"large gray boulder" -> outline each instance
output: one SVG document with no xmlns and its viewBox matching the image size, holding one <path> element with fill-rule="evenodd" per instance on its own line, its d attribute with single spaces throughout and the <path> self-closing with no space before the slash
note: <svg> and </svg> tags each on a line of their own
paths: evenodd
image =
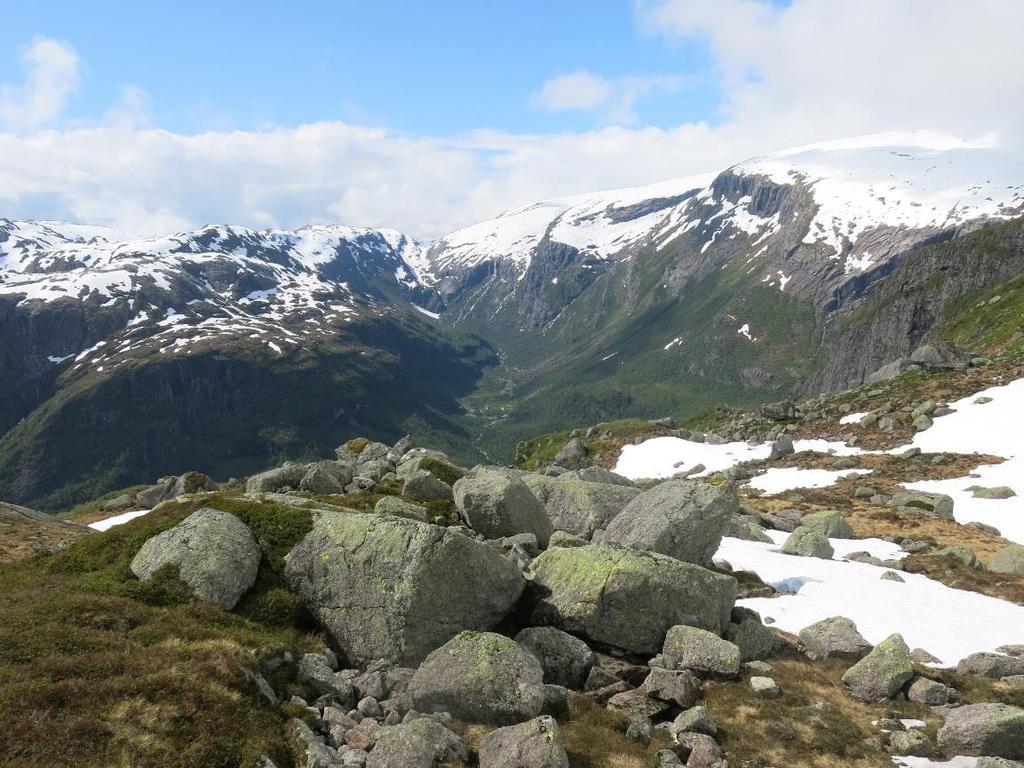
<svg viewBox="0 0 1024 768">
<path fill-rule="evenodd" d="M 731 621 L 726 633 L 726 638 L 740 649 L 742 662 L 761 659 L 771 656 L 780 642 L 775 632 L 765 625 L 757 612 L 747 608 L 735 607 L 732 612 Z"/>
<path fill-rule="evenodd" d="M 217 484 L 205 474 L 193 471 L 185 473 L 179 476 L 170 476 L 162 478 L 154 485 L 137 493 L 134 499 L 135 503 L 142 507 L 151 508 L 162 502 L 177 498 L 183 495 L 205 491 L 211 491 L 217 489 Z M 131 506 L 131 498 L 126 506 Z"/>
<path fill-rule="evenodd" d="M 708 564 L 719 547 L 724 532 L 739 509 L 739 501 L 734 491 L 705 482 L 679 480 L 662 483 L 634 498 L 607 527 L 605 541 L 659 553 L 690 563 Z"/>
<path fill-rule="evenodd" d="M 238 518 L 231 514 L 210 508 L 204 508 L 197 511 L 176 526 L 148 540 L 140 549 L 131 563 L 131 571 L 144 582 L 150 581 L 157 572 L 170 565 L 176 568 L 181 581 L 188 585 L 198 598 L 228 610 L 232 609 L 255 582 L 261 558 L 260 548 L 250 529 Z"/>
<path fill-rule="evenodd" d="M 496 625 L 516 603 L 525 585 L 519 569 L 496 550 L 454 530 L 400 518 L 335 512 L 319 513 L 310 532 L 289 554 L 285 569 L 285 580 L 329 631 L 352 662 L 363 663 L 378 659 L 412 665 L 464 629 L 488 629 Z"/>
<path fill-rule="evenodd" d="M 366 768 L 435 768 L 458 761 L 465 762 L 469 759 L 466 746 L 458 736 L 450 731 L 434 718 L 422 717 L 398 725 L 385 727 L 380 732 L 375 745 L 366 762 Z"/>
<path fill-rule="evenodd" d="M 1024 709 L 1011 705 L 995 703 L 964 705 L 948 712 L 943 726 L 938 733 L 938 745 L 944 749 L 957 754 L 979 754 L 1010 759 L 1024 759 Z"/>
<path fill-rule="evenodd" d="M 322 461 L 311 464 L 298 485 L 299 490 L 317 494 L 343 494 L 345 485 L 352 481 L 353 471 L 351 466 L 337 461 Z"/>
<path fill-rule="evenodd" d="M 523 723 L 494 730 L 481 739 L 479 747 L 479 768 L 569 768 L 569 763 L 558 724 L 552 717 L 545 715 Z"/>
<path fill-rule="evenodd" d="M 522 630 L 516 635 L 515 640 L 538 658 L 543 669 L 545 683 L 562 686 L 569 689 L 581 689 L 594 663 L 594 654 L 584 641 L 554 627 L 531 627 Z"/>
<path fill-rule="evenodd" d="M 308 464 L 286 464 L 286 465 L 257 474 L 248 478 L 246 485 L 246 493 L 260 493 L 277 492 L 284 488 L 298 489 L 309 468 Z"/>
<path fill-rule="evenodd" d="M 451 500 L 453 496 L 452 487 L 427 470 L 419 469 L 407 474 L 403 486 L 403 495 L 409 500 L 424 502 L 444 500 Z"/>
<path fill-rule="evenodd" d="M 662 650 L 662 658 L 666 668 L 678 670 L 687 670 L 701 674 L 723 677 L 735 677 L 739 672 L 741 661 L 741 653 L 738 646 L 708 631 L 695 627 L 677 624 L 668 630 Z"/>
<path fill-rule="evenodd" d="M 849 539 L 853 538 L 853 529 L 849 522 L 837 511 L 824 510 L 819 512 L 808 514 L 801 518 L 800 527 L 807 528 L 818 532 L 828 538 Z"/>
<path fill-rule="evenodd" d="M 818 531 L 801 525 L 788 536 L 781 549 L 782 554 L 806 557 L 813 557 L 823 559 L 831 559 L 835 551 L 825 535 Z"/>
<path fill-rule="evenodd" d="M 953 520 L 954 500 L 949 495 L 912 490 L 904 490 L 893 495 L 888 502 L 888 506 L 896 508 L 905 513 L 944 519 Z"/>
<path fill-rule="evenodd" d="M 510 472 L 499 469 L 477 468 L 469 475 L 458 480 L 453 487 L 455 503 L 461 517 L 471 528 L 489 539 L 501 538 L 521 533 L 534 533 L 541 547 L 546 547 L 553 529 L 544 507 L 531 492 L 521 479 Z"/>
<path fill-rule="evenodd" d="M 526 473 L 521 479 L 544 506 L 553 528 L 590 538 L 595 530 L 605 528 L 641 491 L 633 486 L 583 480 L 574 474 L 568 474 L 556 477 Z"/>
<path fill-rule="evenodd" d="M 422 712 L 449 712 L 452 716 L 465 722 L 504 725 L 518 723 L 538 716 L 544 706 L 543 669 L 536 657 L 511 639 L 495 633 L 467 631 L 457 635 L 429 655 L 416 671 L 409 686 L 408 691 L 413 708 Z"/>
<path fill-rule="evenodd" d="M 559 451 L 554 458 L 552 463 L 556 466 L 571 470 L 577 470 L 583 468 L 589 463 L 588 454 L 588 450 L 585 442 L 579 438 L 571 438 Z"/>
<path fill-rule="evenodd" d="M 893 698 L 914 675 L 909 649 L 900 634 L 893 634 L 881 642 L 866 656 L 846 671 L 842 678 L 843 683 L 849 693 L 856 698 L 870 702 L 877 702 Z"/>
<path fill-rule="evenodd" d="M 1014 574 L 1024 574 L 1024 546 L 1015 543 L 1011 543 L 993 553 L 990 558 L 988 568 L 991 572 Z"/>
<path fill-rule="evenodd" d="M 977 652 L 960 660 L 957 667 L 958 674 L 986 677 L 996 679 L 1016 675 L 1024 675 L 1024 657 L 1013 656 L 990 652 Z"/>
<path fill-rule="evenodd" d="M 949 370 L 961 368 L 966 368 L 973 355 L 968 351 L 948 342 L 934 341 L 923 344 L 914 350 L 910 357 L 911 362 L 923 366 L 929 370 Z"/>
<path fill-rule="evenodd" d="M 842 616 L 836 616 L 819 621 L 800 630 L 799 637 L 811 657 L 818 660 L 832 658 L 858 661 L 870 653 L 872 646 L 859 632 L 854 621 Z"/>
<path fill-rule="evenodd" d="M 728 624 L 735 599 L 736 581 L 731 577 L 665 556 L 618 546 L 593 544 L 582 547 L 549 549 L 532 562 L 532 578 L 539 595 L 531 616 L 534 624 L 552 625 L 595 641 L 638 653 L 654 654 L 660 649 L 668 629 L 678 624 L 690 624 L 721 634 Z"/>
</svg>

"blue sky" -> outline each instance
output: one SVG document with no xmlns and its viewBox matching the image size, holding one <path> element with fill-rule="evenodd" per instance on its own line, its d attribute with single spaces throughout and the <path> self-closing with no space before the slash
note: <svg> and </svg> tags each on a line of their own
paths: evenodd
<svg viewBox="0 0 1024 768">
<path fill-rule="evenodd" d="M 152 235 L 218 222 L 261 228 L 326 223 L 392 228 L 430 239 L 520 205 L 552 197 L 651 183 L 725 168 L 746 158 L 808 143 L 885 131 L 918 129 L 1024 144 L 1024 83 L 1017 54 L 1024 6 L 1020 0 L 526 0 L 504 4 L 480 2 L 239 2 L 223 0 L 156 2 L 34 0 L 6 5 L 0 30 L 0 217 L 68 219 Z"/>
<path fill-rule="evenodd" d="M 99 119 L 127 84 L 146 91 L 153 122 L 170 130 L 188 132 L 225 128 L 256 129 L 269 124 L 288 126 L 322 120 L 342 120 L 420 133 L 448 134 L 483 128 L 522 132 L 586 130 L 608 118 L 582 110 L 550 111 L 532 103 L 532 96 L 552 77 L 585 69 L 607 79 L 664 77 L 667 82 L 634 101 L 632 121 L 665 127 L 695 120 L 717 121 L 722 92 L 703 41 L 669 42 L 639 28 L 631 2 L 527 1 L 505 4 L 461 0 L 446 2 L 157 2 L 80 2 L 36 0 L 7 8 L 0 35 L 0 82 L 15 82 L 23 75 L 17 52 L 36 34 L 68 42 L 85 63 L 81 89 L 68 103 L 64 119 Z"/>
</svg>

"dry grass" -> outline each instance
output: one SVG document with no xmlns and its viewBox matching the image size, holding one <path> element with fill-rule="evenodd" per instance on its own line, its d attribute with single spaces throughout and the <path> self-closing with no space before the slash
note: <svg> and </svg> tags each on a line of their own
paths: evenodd
<svg viewBox="0 0 1024 768">
<path fill-rule="evenodd" d="M 0 517 L 0 565 L 23 560 L 41 552 L 57 550 L 88 534 L 87 530 L 36 521 L 28 518 L 16 518 Z"/>
<path fill-rule="evenodd" d="M 860 768 L 892 766 L 890 755 L 864 741 L 879 734 L 872 722 L 894 711 L 898 716 L 926 720 L 930 736 L 934 736 L 939 721 L 927 707 L 907 702 L 864 703 L 851 698 L 843 690 L 840 679 L 847 666 L 834 662 L 817 662 L 795 657 L 770 660 L 775 670 L 772 676 L 783 689 L 782 697 L 774 700 L 759 700 L 745 683 L 723 683 L 714 685 L 707 691 L 705 704 L 718 725 L 720 740 L 729 757 L 731 765 L 768 766 L 791 768 Z"/>
</svg>

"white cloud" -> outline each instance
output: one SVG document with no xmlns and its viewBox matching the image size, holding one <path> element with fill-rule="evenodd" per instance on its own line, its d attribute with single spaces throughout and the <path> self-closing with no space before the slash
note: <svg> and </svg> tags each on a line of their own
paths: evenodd
<svg viewBox="0 0 1024 768">
<path fill-rule="evenodd" d="M 27 71 L 25 83 L 18 85 L 0 85 L 0 124 L 15 130 L 31 130 L 50 123 L 61 114 L 70 96 L 77 90 L 80 80 L 80 62 L 75 50 L 63 42 L 38 36 L 22 53 L 21 60 Z"/>
<path fill-rule="evenodd" d="M 608 79 L 584 70 L 574 72 L 554 77 L 545 82 L 540 89 L 531 99 L 531 107 L 550 111 L 575 111 L 594 112 L 600 114 L 604 122 L 611 124 L 632 124 L 638 121 L 633 108 L 638 97 L 656 91 L 669 92 L 678 90 L 685 80 L 679 76 L 642 76 Z"/>
<path fill-rule="evenodd" d="M 638 23 L 670 44 L 697 39 L 706 45 L 725 90 L 720 123 L 691 122 L 667 129 L 628 124 L 645 78 L 605 79 L 583 71 L 551 81 L 539 90 L 535 104 L 540 108 L 590 110 L 599 120 L 594 130 L 554 134 L 513 134 L 485 130 L 446 137 L 416 135 L 337 122 L 249 131 L 213 130 L 197 134 L 174 133 L 149 126 L 145 95 L 132 90 L 96 125 L 43 129 L 33 128 L 56 118 L 79 69 L 74 51 L 55 43 L 62 55 L 39 54 L 38 61 L 65 61 L 38 79 L 33 64 L 25 86 L 2 89 L 0 117 L 19 132 L 0 133 L 0 216 L 66 218 L 154 234 L 215 221 L 260 227 L 326 222 L 392 227 L 430 238 L 521 204 L 554 196 L 646 183 L 725 167 L 744 158 L 793 145 L 879 131 L 922 128 L 974 138 L 994 132 L 1001 143 L 1019 143 L 1024 133 L 1024 83 L 1015 53 L 1017 31 L 1024 28 L 1024 4 L 1013 0 L 979 0 L 970 6 L 948 0 L 863 1 L 797 0 L 782 8 L 751 0 L 666 0 L 638 5 Z M 8 104 L 36 104 L 18 113 L 35 117 L 10 124 Z M 39 40 L 29 50 L 51 50 Z"/>
<path fill-rule="evenodd" d="M 795 0 L 782 7 L 758 0 L 657 0 L 638 3 L 638 19 L 645 29 L 677 41 L 704 40 L 721 75 L 725 93 L 724 114 L 726 122 L 742 134 L 761 133 L 768 147 L 883 130 L 925 128 L 970 135 L 994 131 L 1009 140 L 1018 140 L 1024 131 L 1024 83 L 1017 54 L 1019 30 L 1024 28 L 1024 4 L 1016 0 L 899 0 L 860 0 L 854 3 L 825 0 Z"/>
</svg>

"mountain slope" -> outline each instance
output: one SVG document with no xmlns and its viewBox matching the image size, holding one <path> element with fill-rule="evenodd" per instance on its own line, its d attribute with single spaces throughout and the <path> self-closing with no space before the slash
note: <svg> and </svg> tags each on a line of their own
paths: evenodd
<svg viewBox="0 0 1024 768">
<path fill-rule="evenodd" d="M 425 244 L 393 231 L 317 225 L 292 232 L 211 225 L 194 232 L 147 239 L 80 224 L 0 221 L 0 387 L 0 493 L 1 497 L 53 506 L 86 491 L 62 489 L 69 466 L 93 490 L 193 468 L 224 475 L 323 449 L 338 435 L 360 430 L 387 440 L 408 429 L 467 458 L 479 450 L 495 460 L 511 460 L 516 442 L 530 435 L 628 416 L 693 415 L 721 403 L 744 407 L 802 392 L 853 385 L 933 330 L 941 312 L 916 312 L 901 298 L 904 286 L 917 284 L 929 305 L 1014 277 L 1016 260 L 994 266 L 971 232 L 1017 219 L 1024 213 L 1024 158 L 1013 149 L 920 132 L 885 134 L 803 147 L 739 163 L 723 171 L 635 188 L 554 199 L 527 205 Z M 1003 250 L 1021 251 L 1019 240 L 1009 235 Z M 958 290 L 959 268 L 971 270 Z"/>
</svg>

